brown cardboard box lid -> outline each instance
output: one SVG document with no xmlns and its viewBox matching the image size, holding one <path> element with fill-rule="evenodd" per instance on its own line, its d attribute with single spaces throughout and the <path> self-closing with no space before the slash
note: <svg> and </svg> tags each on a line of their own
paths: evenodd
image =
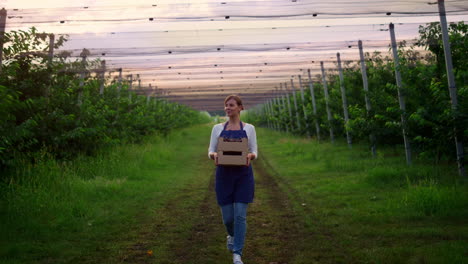
<svg viewBox="0 0 468 264">
<path fill-rule="evenodd" d="M 231 142 L 229 141 L 225 141 L 224 138 L 220 137 L 218 140 L 217 152 L 222 151 L 232 151 L 247 152 L 248 150 L 248 139 L 246 138 L 239 139 L 240 141 Z"/>
<path fill-rule="evenodd" d="M 239 166 L 242 165 L 246 165 L 247 161 L 247 153 L 245 152 L 242 153 L 242 155 L 223 155 L 221 150 L 218 155 L 218 165 L 235 165 Z"/>
</svg>

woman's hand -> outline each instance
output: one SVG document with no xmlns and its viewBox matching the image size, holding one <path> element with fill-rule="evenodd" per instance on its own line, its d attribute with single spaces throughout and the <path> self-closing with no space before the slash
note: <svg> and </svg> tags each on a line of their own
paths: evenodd
<svg viewBox="0 0 468 264">
<path fill-rule="evenodd" d="M 217 164 L 218 166 L 218 156 L 217 152 L 213 152 L 211 153 L 210 154 L 210 158 L 214 160 L 216 166 Z"/>
<path fill-rule="evenodd" d="M 252 153 L 248 153 L 247 155 L 247 159 L 246 166 L 249 166 L 250 165 L 250 161 L 255 159 L 256 157 L 256 155 Z"/>
</svg>

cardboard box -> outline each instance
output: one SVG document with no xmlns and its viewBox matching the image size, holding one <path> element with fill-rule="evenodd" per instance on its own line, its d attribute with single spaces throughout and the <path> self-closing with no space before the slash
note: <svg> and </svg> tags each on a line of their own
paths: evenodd
<svg viewBox="0 0 468 264">
<path fill-rule="evenodd" d="M 221 137 L 218 140 L 218 145 L 217 149 L 218 157 L 218 165 L 238 165 L 236 166 L 246 165 L 247 161 L 248 147 L 248 138 L 236 139 L 225 139 Z"/>
</svg>

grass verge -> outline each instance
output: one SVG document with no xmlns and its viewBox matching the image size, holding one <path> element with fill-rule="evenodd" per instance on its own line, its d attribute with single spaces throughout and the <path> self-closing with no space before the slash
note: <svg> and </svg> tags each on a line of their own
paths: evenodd
<svg viewBox="0 0 468 264">
<path fill-rule="evenodd" d="M 293 207 L 307 227 L 307 237 L 302 238 L 308 246 L 289 263 L 468 263 L 468 227 L 465 222 L 468 217 L 468 182 L 457 175 L 456 166 L 435 166 L 419 163 L 409 167 L 405 165 L 404 156 L 397 154 L 394 149 L 380 149 L 377 158 L 372 158 L 365 146 L 354 145 L 350 150 L 343 142 L 333 145 L 325 142 L 319 143 L 264 129 L 258 129 L 258 140 L 261 154 L 268 163 L 269 173 L 275 177 L 284 191 L 288 193 Z"/>
<path fill-rule="evenodd" d="M 193 172 L 199 169 L 199 160 L 202 155 L 206 160 L 206 150 L 209 138 L 206 134 L 209 129 L 206 125 L 175 131 L 165 138 L 157 136 L 151 137 L 143 144 L 121 146 L 94 157 L 82 157 L 72 162 L 59 163 L 44 155 L 43 159 L 35 165 L 27 165 L 5 177 L 0 187 L 2 202 L 0 206 L 0 262 L 5 263 L 115 263 L 115 256 L 122 254 L 122 248 L 145 228 L 141 224 L 157 216 L 174 194 L 178 193 L 188 186 L 207 186 L 209 178 Z"/>
</svg>

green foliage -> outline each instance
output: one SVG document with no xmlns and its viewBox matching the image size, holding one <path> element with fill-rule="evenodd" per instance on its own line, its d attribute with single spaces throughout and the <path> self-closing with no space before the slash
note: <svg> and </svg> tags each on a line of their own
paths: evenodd
<svg viewBox="0 0 468 264">
<path fill-rule="evenodd" d="M 426 216 L 452 216 L 463 215 L 465 210 L 465 200 L 463 197 L 464 193 L 456 186 L 442 186 L 432 179 L 427 181 L 423 181 L 416 185 L 410 186 L 407 193 L 403 199 L 404 204 L 410 213 L 408 213 L 419 217 Z"/>
<path fill-rule="evenodd" d="M 398 44 L 402 82 L 401 93 L 405 96 L 406 110 L 403 114 L 400 108 L 393 60 L 391 56 L 376 52 L 365 54 L 369 91 L 364 93 L 360 63 L 349 62 L 345 64 L 343 73 L 350 120 L 348 124 L 344 123 L 340 84 L 336 68 L 327 70 L 329 97 L 328 103 L 332 116 L 331 122 L 328 121 L 323 87 L 322 83 L 314 83 L 317 106 L 317 115 L 313 115 L 310 91 L 305 83 L 305 104 L 307 119 L 303 116 L 301 96 L 297 93 L 301 130 L 296 123 L 296 113 L 291 95 L 290 102 L 292 113 L 290 117 L 287 107 L 273 103 L 273 113 L 269 113 L 265 108 L 252 109 L 246 116 L 249 121 L 260 126 L 265 126 L 279 123 L 281 130 L 293 132 L 298 135 L 315 134 L 315 121 L 319 122 L 321 129 L 321 138 L 327 138 L 329 127 L 333 128 L 336 138 L 345 138 L 347 128 L 355 142 L 364 141 L 369 142 L 371 133 L 375 137 L 377 145 L 399 145 L 403 143 L 401 118 L 402 114 L 407 120 L 406 129 L 413 151 L 417 158 L 439 162 L 455 160 L 455 132 L 460 140 L 468 143 L 468 26 L 463 22 L 449 24 L 449 32 L 458 96 L 458 109 L 452 109 L 447 82 L 444 54 L 439 23 L 432 23 L 420 27 L 420 35 L 414 46 L 408 47 L 405 41 Z M 371 107 L 370 111 L 367 111 L 364 98 L 367 94 Z M 319 74 L 315 79 L 322 80 Z M 453 129 L 456 124 L 457 132 Z M 425 48 L 428 52 L 420 49 Z"/>
<path fill-rule="evenodd" d="M 21 164 L 23 160 L 35 161 L 38 152 L 45 151 L 58 158 L 69 159 L 80 153 L 92 154 L 102 147 L 127 142 L 138 142 L 146 135 L 157 133 L 166 134 L 172 129 L 197 123 L 210 121 L 210 117 L 181 105 L 153 98 L 148 102 L 144 96 L 137 95 L 128 90 L 128 83 L 123 83 L 119 92 L 117 83 L 105 80 L 104 95 L 99 92 L 102 81 L 96 73 L 100 64 L 99 60 L 72 61 L 66 58 L 67 54 L 62 53 L 52 58 L 48 58 L 49 34 L 37 32 L 34 27 L 28 31 L 13 31 L 5 33 L 4 62 L 0 76 L 0 169 Z M 66 41 L 66 37 L 62 36 L 54 41 L 54 48 L 58 48 Z M 80 72 L 85 72 L 85 78 L 80 80 Z"/>
</svg>

